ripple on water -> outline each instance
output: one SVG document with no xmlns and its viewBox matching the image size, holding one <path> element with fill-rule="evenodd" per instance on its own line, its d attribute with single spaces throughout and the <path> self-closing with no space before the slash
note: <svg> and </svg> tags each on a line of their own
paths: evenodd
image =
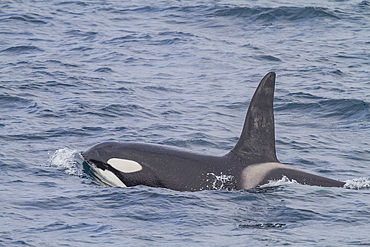
<svg viewBox="0 0 370 247">
<path fill-rule="evenodd" d="M 269 22 L 274 21 L 281 20 L 295 22 L 298 20 L 301 20 L 318 18 L 339 19 L 333 12 L 328 9 L 324 8 L 316 7 L 278 7 L 274 8 L 254 7 L 227 7 L 227 6 L 222 9 L 216 11 L 214 15 L 221 16 L 233 17 L 244 18 L 251 18 L 252 20 L 259 21 Z"/>
<path fill-rule="evenodd" d="M 27 54 L 37 52 L 43 52 L 44 50 L 36 46 L 27 46 L 23 45 L 21 46 L 13 46 L 5 49 L 1 51 L 0 52 L 0 53 L 15 54 Z"/>
</svg>

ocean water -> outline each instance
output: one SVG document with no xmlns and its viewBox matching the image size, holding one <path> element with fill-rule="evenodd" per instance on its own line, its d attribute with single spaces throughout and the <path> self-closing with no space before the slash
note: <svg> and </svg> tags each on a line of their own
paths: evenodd
<svg viewBox="0 0 370 247">
<path fill-rule="evenodd" d="M 0 246 L 293 246 L 370 246 L 370 111 L 370 2 L 366 0 L 250 1 L 231 0 L 169 1 L 61 1 L 13 1 L 1 0 L 0 6 Z M 78 153 L 98 143 L 106 141 L 135 142 L 161 144 L 195 152 L 223 155 L 234 146 L 240 134 L 249 102 L 259 81 L 269 70 L 277 73 L 275 100 L 276 146 L 279 160 L 296 168 L 347 182 L 346 188 L 326 188 L 300 185 L 285 179 L 270 182 L 269 187 L 247 191 L 217 191 L 183 192 L 140 186 L 128 188 L 114 188 L 102 186 L 84 173 L 78 161 Z"/>
</svg>

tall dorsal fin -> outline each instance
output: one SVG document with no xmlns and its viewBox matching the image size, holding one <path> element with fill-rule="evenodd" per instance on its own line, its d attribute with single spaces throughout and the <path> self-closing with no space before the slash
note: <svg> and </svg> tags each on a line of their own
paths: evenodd
<svg viewBox="0 0 370 247">
<path fill-rule="evenodd" d="M 249 106 L 241 136 L 236 145 L 231 152 L 237 155 L 243 159 L 248 163 L 253 163 L 274 162 L 278 161 L 276 156 L 275 143 L 274 117 L 273 104 L 275 81 L 276 74 L 274 72 L 270 72 L 262 79 L 254 94 Z"/>
</svg>

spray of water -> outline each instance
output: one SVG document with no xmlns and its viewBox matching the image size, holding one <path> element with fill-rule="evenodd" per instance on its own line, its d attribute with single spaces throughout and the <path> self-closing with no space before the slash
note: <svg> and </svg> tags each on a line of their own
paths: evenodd
<svg viewBox="0 0 370 247">
<path fill-rule="evenodd" d="M 350 189 L 359 189 L 370 188 L 370 178 L 362 177 L 364 178 L 359 178 L 346 181 L 346 184 L 344 186 L 345 188 Z"/>
<path fill-rule="evenodd" d="M 276 187 L 286 185 L 294 184 L 298 184 L 298 182 L 294 180 L 291 180 L 287 177 L 283 175 L 283 177 L 281 179 L 277 180 L 269 180 L 268 183 L 260 186 L 261 188 Z"/>
<path fill-rule="evenodd" d="M 72 175 L 82 176 L 82 170 L 77 161 L 78 152 L 75 150 L 67 148 L 57 150 L 50 156 L 49 161 L 49 165 L 65 171 L 65 173 Z"/>
</svg>

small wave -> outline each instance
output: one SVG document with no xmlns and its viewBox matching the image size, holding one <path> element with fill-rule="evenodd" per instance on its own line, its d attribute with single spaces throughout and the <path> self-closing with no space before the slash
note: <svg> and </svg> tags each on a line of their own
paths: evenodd
<svg viewBox="0 0 370 247">
<path fill-rule="evenodd" d="M 291 96 L 302 99 L 318 100 L 324 99 L 315 95 L 309 94 L 311 93 L 298 92 L 296 93 L 289 93 L 288 96 Z"/>
<path fill-rule="evenodd" d="M 76 36 L 89 37 L 95 36 L 99 33 L 95 32 L 87 32 L 79 30 L 70 30 L 72 31 L 67 31 L 66 34 L 68 34 L 72 36 Z"/>
<path fill-rule="evenodd" d="M 111 68 L 107 67 L 102 67 L 97 69 L 93 72 L 109 73 L 112 73 L 113 71 Z"/>
<path fill-rule="evenodd" d="M 79 167 L 77 162 L 76 161 L 76 157 L 79 153 L 75 150 L 67 148 L 63 148 L 63 149 L 56 150 L 51 156 L 49 159 L 48 164 L 53 167 L 64 170 L 66 174 L 73 175 L 82 176 L 83 173 L 81 168 Z"/>
<path fill-rule="evenodd" d="M 113 38 L 105 42 L 105 43 L 109 44 L 113 44 L 117 45 L 129 42 L 134 42 L 147 41 L 152 39 L 152 36 L 151 36 L 147 34 L 143 35 L 135 34 L 129 34 L 127 35 Z"/>
<path fill-rule="evenodd" d="M 195 35 L 191 33 L 176 31 L 168 31 L 164 32 L 160 32 L 159 35 L 162 36 L 169 36 L 184 37 L 195 37 Z"/>
<path fill-rule="evenodd" d="M 316 114 L 320 116 L 325 118 L 332 117 L 342 119 L 340 120 L 347 119 L 360 118 L 369 116 L 369 104 L 364 101 L 356 99 L 329 99 L 327 100 L 322 100 L 318 102 L 314 103 L 290 103 L 277 107 L 277 111 L 282 111 L 287 110 L 291 111 L 293 110 L 297 110 L 311 114 Z"/>
<path fill-rule="evenodd" d="M 154 117 L 154 116 L 151 111 L 148 110 L 148 109 L 136 104 L 129 104 L 125 105 L 121 104 L 112 104 L 110 105 L 105 107 L 101 109 L 101 114 L 106 114 L 111 117 L 122 116 L 130 117 L 139 116 Z"/>
<path fill-rule="evenodd" d="M 85 7 L 88 6 L 88 5 L 89 4 L 84 1 L 62 1 L 62 2 L 55 4 L 58 5 L 76 5 Z"/>
<path fill-rule="evenodd" d="M 370 188 L 370 178 L 362 177 L 364 178 L 360 178 L 346 181 L 346 184 L 344 186 L 345 188 L 350 189 L 355 189 L 359 190 L 360 189 Z"/>
<path fill-rule="evenodd" d="M 276 62 L 281 62 L 282 60 L 274 56 L 268 55 L 259 55 L 261 56 L 256 56 L 256 59 L 259 60 L 264 60 Z"/>
<path fill-rule="evenodd" d="M 3 108 L 6 107 L 13 107 L 16 105 L 26 105 L 31 104 L 31 101 L 20 97 L 14 96 L 8 95 L 10 94 L 6 94 L 4 95 L 0 95 L 0 104 Z"/>
<path fill-rule="evenodd" d="M 360 7 L 366 7 L 370 6 L 370 1 L 365 0 L 360 3 L 359 4 Z"/>
<path fill-rule="evenodd" d="M 49 59 L 51 60 L 47 60 L 46 62 L 54 65 L 59 65 L 63 67 L 73 68 L 77 68 L 80 66 L 73 64 L 61 62 L 60 60 L 53 59 Z"/>
<path fill-rule="evenodd" d="M 245 228 L 256 229 L 260 229 L 277 228 L 281 228 L 286 226 L 286 224 L 282 223 L 258 223 L 254 224 L 241 224 L 240 223 L 239 228 Z"/>
<path fill-rule="evenodd" d="M 232 16 L 240 18 L 251 18 L 252 20 L 267 21 L 281 20 L 292 21 L 300 20 L 305 19 L 321 18 L 340 19 L 326 8 L 310 7 L 288 7 L 268 8 L 256 7 L 252 8 L 246 7 L 226 7 L 216 11 L 215 14 L 217 16 Z"/>
<path fill-rule="evenodd" d="M 10 47 L 1 51 L 1 53 L 15 53 L 19 54 L 22 53 L 39 52 L 43 51 L 43 50 L 35 46 L 12 46 L 14 47 Z"/>
<path fill-rule="evenodd" d="M 154 42 L 151 44 L 156 45 L 170 45 L 178 43 L 183 41 L 184 40 L 177 37 L 173 38 L 167 39 L 152 41 Z"/>
<path fill-rule="evenodd" d="M 346 118 L 354 116 L 360 114 L 360 115 L 365 114 L 369 114 L 369 104 L 361 100 L 353 99 L 332 99 L 334 100 L 329 100 L 320 102 L 321 107 L 323 107 L 325 111 L 326 109 L 325 116 L 328 117 L 335 116 L 339 116 L 342 118 Z"/>
<path fill-rule="evenodd" d="M 27 23 L 42 24 L 46 24 L 48 23 L 40 19 L 40 17 L 43 18 L 43 17 L 36 14 L 23 14 L 25 15 L 13 16 L 8 18 L 8 20 L 22 21 Z"/>
<path fill-rule="evenodd" d="M 143 90 L 156 93 L 161 94 L 171 92 L 180 92 L 179 90 L 172 88 L 161 86 L 147 86 L 143 87 Z"/>
</svg>

